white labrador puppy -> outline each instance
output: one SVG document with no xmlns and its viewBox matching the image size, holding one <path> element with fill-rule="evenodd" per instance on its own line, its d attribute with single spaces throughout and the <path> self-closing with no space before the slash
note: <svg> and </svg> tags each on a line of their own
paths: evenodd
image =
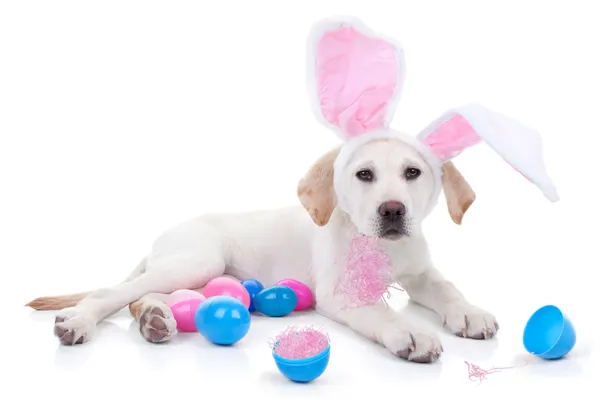
<svg viewBox="0 0 600 400">
<path fill-rule="evenodd" d="M 104 318 L 128 305 L 140 324 L 140 332 L 151 342 L 167 341 L 176 334 L 173 316 L 162 295 L 180 289 L 199 289 L 211 279 L 226 274 L 242 279 L 256 279 L 269 286 L 281 279 L 292 278 L 307 283 L 315 294 L 317 311 L 383 345 L 402 358 L 418 362 L 432 362 L 442 353 L 442 345 L 437 335 L 402 318 L 383 303 L 345 310 L 333 293 L 342 266 L 338 261 L 347 251 L 350 238 L 357 232 L 381 238 L 391 258 L 396 279 L 413 300 L 437 312 L 450 330 L 460 336 L 480 339 L 492 337 L 499 329 L 494 316 L 470 304 L 457 289 L 436 270 L 430 260 L 426 241 L 420 228 L 434 190 L 434 172 L 414 148 L 400 140 L 374 140 L 357 149 L 344 171 L 343 195 L 352 212 L 347 213 L 338 209 L 333 187 L 333 167 L 339 148 L 330 151 L 314 164 L 299 184 L 298 193 L 303 206 L 235 215 L 210 215 L 191 220 L 165 233 L 155 242 L 150 253 L 122 284 L 88 293 L 64 296 L 39 298 L 28 304 L 35 309 L 61 309 L 56 318 L 55 333 L 64 345 L 84 343 L 92 338 L 96 324 Z M 450 213 L 458 224 L 475 195 L 461 175 L 451 163 L 445 163 L 443 176 L 444 188 Z"/>
<path fill-rule="evenodd" d="M 238 279 L 257 279 L 267 286 L 287 277 L 306 283 L 313 291 L 318 312 L 383 345 L 399 357 L 416 362 L 433 362 L 444 351 L 438 336 L 401 317 L 382 302 L 349 308 L 335 290 L 344 269 L 352 238 L 358 235 L 376 238 L 390 260 L 393 277 L 406 291 L 412 300 L 436 312 L 449 330 L 462 337 L 486 340 L 496 334 L 498 325 L 493 315 L 471 304 L 432 264 L 421 227 L 443 189 L 452 219 L 458 224 L 476 196 L 449 159 L 464 148 L 479 142 L 479 134 L 494 134 L 493 115 L 477 107 L 447 116 L 425 132 L 427 143 L 387 129 L 395 97 L 401 86 L 404 71 L 402 51 L 358 25 L 335 24 L 317 29 L 312 48 L 313 99 L 320 118 L 340 132 L 347 143 L 327 153 L 314 163 L 297 187 L 301 206 L 236 215 L 210 215 L 191 220 L 167 232 L 157 240 L 149 253 L 122 284 L 88 293 L 37 299 L 28 304 L 35 309 L 59 309 L 54 330 L 61 343 L 68 345 L 84 343 L 92 338 L 97 323 L 109 315 L 129 305 L 144 337 L 151 342 L 165 342 L 177 333 L 172 313 L 164 302 L 165 295 L 179 289 L 200 289 L 211 279 L 227 274 Z"/>
</svg>

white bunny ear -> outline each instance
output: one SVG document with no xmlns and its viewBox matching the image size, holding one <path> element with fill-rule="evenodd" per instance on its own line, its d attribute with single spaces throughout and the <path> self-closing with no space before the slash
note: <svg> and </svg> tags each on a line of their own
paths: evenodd
<svg viewBox="0 0 600 400">
<path fill-rule="evenodd" d="M 540 189 L 549 201 L 555 202 L 560 199 L 551 178 L 547 174 L 543 156 L 542 141 L 538 132 L 506 116 L 488 109 L 480 105 L 473 104 L 461 107 L 447 112 L 420 133 L 417 137 L 426 144 L 441 162 L 447 161 L 458 155 L 465 149 L 484 141 L 510 165 Z"/>
<path fill-rule="evenodd" d="M 344 139 L 348 139 L 370 131 L 387 128 L 395 110 L 395 104 L 404 81 L 405 69 L 403 51 L 399 45 L 373 32 L 358 20 L 353 18 L 340 18 L 321 21 L 314 26 L 310 35 L 308 60 L 309 88 L 313 109 L 318 119 Z"/>
</svg>

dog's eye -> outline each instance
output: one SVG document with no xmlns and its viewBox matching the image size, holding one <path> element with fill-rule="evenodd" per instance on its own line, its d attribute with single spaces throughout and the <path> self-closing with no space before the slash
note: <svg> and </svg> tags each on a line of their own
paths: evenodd
<svg viewBox="0 0 600 400">
<path fill-rule="evenodd" d="M 373 175 L 371 171 L 369 170 L 362 170 L 358 172 L 357 171 L 356 176 L 357 178 L 362 181 L 369 182 L 373 180 Z"/>
<path fill-rule="evenodd" d="M 407 168 L 405 171 L 405 176 L 407 180 L 413 180 L 420 176 L 421 172 L 419 169 L 410 167 L 412 168 Z"/>
</svg>

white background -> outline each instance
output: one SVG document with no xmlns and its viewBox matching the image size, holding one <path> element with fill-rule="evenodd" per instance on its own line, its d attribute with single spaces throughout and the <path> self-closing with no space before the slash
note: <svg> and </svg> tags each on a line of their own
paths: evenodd
<svg viewBox="0 0 600 400">
<path fill-rule="evenodd" d="M 516 393 L 527 395 L 580 387 L 599 374 L 594 341 L 598 331 L 598 181 L 600 34 L 595 1 L 312 1 L 256 1 L 102 1 L 5 1 L 0 4 L 0 285 L 4 315 L 0 329 L 3 391 L 18 390 L 12 399 L 29 394 L 45 399 L 94 398 L 134 394 L 137 398 L 232 396 L 239 390 L 264 394 L 297 394 L 317 397 L 382 390 L 388 397 L 428 396 L 445 391 L 469 398 Z M 61 347 L 52 335 L 53 313 L 33 313 L 22 305 L 36 296 L 76 292 L 116 284 L 132 270 L 161 230 L 201 213 L 251 210 L 295 204 L 296 183 L 313 161 L 339 141 L 315 120 L 309 105 L 305 80 L 306 34 L 316 20 L 338 14 L 354 15 L 380 33 L 397 38 L 406 49 L 407 79 L 392 127 L 414 133 L 448 108 L 468 102 L 479 102 L 537 128 L 543 134 L 547 167 L 558 188 L 562 201 L 553 204 L 484 145 L 462 154 L 455 162 L 479 196 L 460 227 L 452 224 L 442 201 L 425 226 L 439 268 L 475 303 L 495 313 L 502 327 L 497 339 L 489 342 L 462 340 L 440 330 L 438 319 L 423 313 L 424 323 L 439 327 L 446 352 L 436 365 L 414 365 L 394 358 L 383 349 L 314 314 L 278 319 L 255 318 L 249 335 L 233 349 L 213 348 L 198 335 L 180 336 L 164 347 L 144 343 L 126 311 L 103 323 L 96 339 L 85 346 Z M 309 386 L 289 383 L 275 370 L 266 341 L 291 322 L 323 324 L 332 336 L 332 359 L 326 374 Z M 525 322 L 534 309 L 546 304 L 556 304 L 571 317 L 578 331 L 578 345 L 566 359 L 551 364 L 528 358 L 520 340 Z M 527 366 L 491 375 L 481 385 L 468 381 L 465 360 L 487 368 L 529 362 Z M 403 308 L 406 300 L 401 292 L 394 304 Z"/>
</svg>

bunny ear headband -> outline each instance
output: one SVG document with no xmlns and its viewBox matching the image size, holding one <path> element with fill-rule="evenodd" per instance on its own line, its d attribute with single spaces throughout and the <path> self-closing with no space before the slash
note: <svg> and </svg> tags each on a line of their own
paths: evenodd
<svg viewBox="0 0 600 400">
<path fill-rule="evenodd" d="M 392 131 L 389 126 L 405 77 L 405 67 L 403 51 L 398 44 L 373 32 L 358 20 L 345 18 L 333 20 L 324 20 L 314 26 L 310 35 L 308 65 L 310 94 L 313 108 L 318 120 L 335 132 L 345 143 L 334 164 L 334 184 L 336 191 L 340 181 L 336 173 L 349 161 L 354 151 L 363 144 L 379 138 L 395 138 L 406 142 L 416 148 L 435 171 L 441 171 L 442 164 L 458 155 L 467 148 L 485 142 L 511 166 L 539 188 L 548 200 L 555 202 L 559 197 L 552 181 L 546 172 L 542 151 L 542 142 L 537 132 L 508 117 L 476 104 L 468 105 L 449 110 L 414 137 Z M 441 176 L 438 177 L 437 195 L 441 189 Z"/>
</svg>

